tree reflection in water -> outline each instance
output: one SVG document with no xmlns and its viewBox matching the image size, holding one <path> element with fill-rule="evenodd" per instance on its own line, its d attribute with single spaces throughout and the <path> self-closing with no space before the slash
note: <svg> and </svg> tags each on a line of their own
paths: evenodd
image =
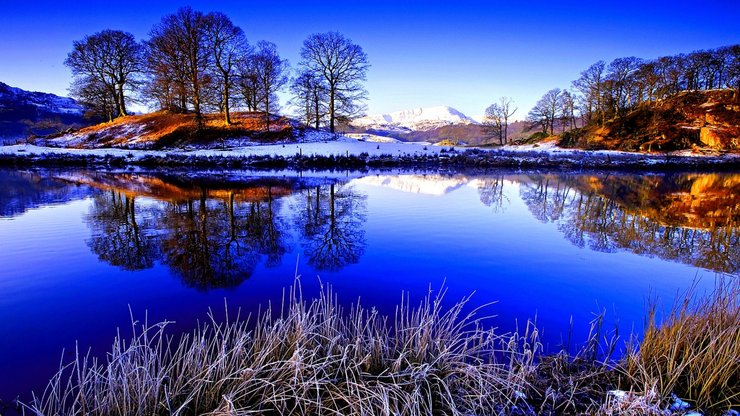
<svg viewBox="0 0 740 416">
<path fill-rule="evenodd" d="M 357 263 L 365 248 L 365 237 L 363 225 L 366 218 L 366 196 L 358 194 L 351 186 L 330 184 L 332 185 L 304 190 L 298 198 L 298 205 L 295 210 L 296 214 L 295 222 L 303 237 L 303 249 L 308 258 L 309 264 L 317 270 L 336 271 L 348 265 Z"/>
<path fill-rule="evenodd" d="M 577 175 L 536 175 L 523 180 L 520 187 L 520 195 L 534 216 L 542 222 L 556 222 L 567 239 L 579 247 L 587 246 L 596 251 L 611 252 L 622 248 L 641 255 L 655 256 L 721 272 L 740 273 L 740 232 L 740 175 L 698 174 L 678 175 L 613 175 L 599 176 Z"/>
<path fill-rule="evenodd" d="M 202 290 L 237 286 L 251 275 L 262 260 L 267 268 L 279 266 L 285 253 L 291 249 L 289 219 L 298 226 L 303 248 L 310 264 L 318 270 L 338 270 L 347 265 L 357 263 L 364 250 L 365 196 L 359 195 L 348 185 L 334 184 L 322 185 L 302 191 L 295 198 L 302 206 L 298 215 L 286 215 L 281 198 L 292 193 L 291 185 L 267 183 L 223 189 L 187 186 L 140 175 L 96 175 L 86 182 L 92 186 L 104 189 L 95 199 L 86 220 L 93 234 L 88 244 L 101 260 L 126 270 L 138 270 L 152 267 L 157 261 L 167 266 L 189 286 Z M 142 195 L 150 202 L 144 207 L 134 195 Z"/>
<path fill-rule="evenodd" d="M 137 217 L 136 198 L 114 190 L 110 190 L 95 197 L 91 208 L 86 220 L 89 224 L 92 235 L 87 244 L 100 260 L 127 270 L 140 270 L 152 267 L 157 254 L 157 249 L 152 232 L 153 225 L 149 216 L 144 216 L 142 220 Z"/>
<path fill-rule="evenodd" d="M 359 261 L 365 250 L 366 197 L 349 185 L 328 180 L 320 185 L 302 189 L 298 183 L 277 179 L 222 184 L 219 180 L 185 182 L 141 175 L 103 174 L 74 174 L 76 181 L 95 189 L 93 203 L 86 218 L 92 235 L 87 244 L 101 260 L 126 270 L 138 270 L 151 267 L 158 262 L 166 265 L 188 285 L 200 289 L 236 286 L 249 277 L 261 262 L 268 267 L 280 265 L 283 256 L 295 246 L 301 248 L 309 264 L 319 271 L 337 271 Z M 511 202 L 509 188 L 518 182 L 519 194 L 533 216 L 540 221 L 556 223 L 565 238 L 577 246 L 604 252 L 627 250 L 640 255 L 654 256 L 716 271 L 737 274 L 740 270 L 740 174 L 594 174 L 499 174 L 467 180 L 477 186 L 480 202 L 500 214 Z M 60 186 L 53 186 L 49 192 L 56 194 Z M 283 198 L 292 194 L 286 207 Z M 43 195 L 29 200 L 47 200 Z M 17 203 L 9 200 L 8 207 Z"/>
</svg>

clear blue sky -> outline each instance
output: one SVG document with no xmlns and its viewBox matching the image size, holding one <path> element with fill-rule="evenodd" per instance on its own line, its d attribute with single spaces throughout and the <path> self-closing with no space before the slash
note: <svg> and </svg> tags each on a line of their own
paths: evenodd
<svg viewBox="0 0 740 416">
<path fill-rule="evenodd" d="M 597 60 L 609 60 L 624 56 L 652 57 L 726 45 L 740 42 L 740 1 L 624 1 L 569 3 L 554 1 L 535 2 L 461 1 L 382 1 L 378 2 L 332 1 L 154 1 L 32 1 L 0 0 L 0 81 L 26 89 L 66 94 L 70 75 L 63 62 L 74 40 L 107 28 L 126 30 L 143 40 L 153 24 L 182 5 L 188 5 L 205 12 L 215 10 L 223 11 L 245 30 L 250 42 L 265 39 L 276 43 L 281 53 L 293 64 L 297 63 L 303 38 L 312 33 L 332 30 L 342 32 L 364 48 L 372 65 L 367 82 L 370 114 L 423 106 L 449 105 L 473 116 L 481 114 L 486 106 L 502 95 L 512 96 L 520 108 L 517 118 L 522 117 L 545 91 L 554 87 L 567 88 L 581 71 Z"/>
</svg>

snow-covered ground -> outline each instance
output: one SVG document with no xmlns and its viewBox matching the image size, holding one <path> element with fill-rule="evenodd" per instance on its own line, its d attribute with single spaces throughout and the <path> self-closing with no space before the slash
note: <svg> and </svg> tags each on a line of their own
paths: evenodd
<svg viewBox="0 0 740 416">
<path fill-rule="evenodd" d="M 271 156 L 288 157 L 297 155 L 308 156 L 359 156 L 363 154 L 370 156 L 415 156 L 449 154 L 450 147 L 432 146 L 424 143 L 402 142 L 375 142 L 321 132 L 309 132 L 298 143 L 260 144 L 243 145 L 225 149 L 200 149 L 134 150 L 114 148 L 80 149 L 57 147 L 45 147 L 26 144 L 0 146 L 0 156 L 27 156 L 42 157 L 46 155 L 59 155 L 99 157 L 122 157 L 134 162 L 146 157 L 164 157 L 177 156 L 188 157 L 237 158 L 253 156 Z M 533 163 L 540 158 L 569 160 L 602 160 L 611 158 L 630 160 L 639 160 L 645 164 L 664 164 L 669 157 L 678 158 L 691 156 L 693 160 L 713 157 L 718 160 L 740 163 L 740 155 L 697 154 L 690 151 L 675 152 L 668 154 L 640 154 L 617 151 L 591 151 L 560 148 L 551 142 L 532 145 L 508 146 L 491 149 L 477 149 L 478 153 L 483 155 L 487 153 L 499 159 L 528 160 Z M 477 148 L 468 148 L 456 147 L 458 152 Z"/>
<path fill-rule="evenodd" d="M 300 154 L 305 156 L 318 155 L 328 156 L 332 155 L 337 156 L 359 155 L 365 153 L 371 156 L 387 155 L 400 156 L 404 155 L 435 154 L 440 152 L 442 148 L 430 146 L 422 143 L 392 142 L 375 142 L 363 141 L 343 136 L 336 136 L 325 133 L 312 133 L 298 143 L 242 146 L 225 150 L 215 149 L 185 149 L 157 150 L 135 150 L 112 148 L 86 149 L 79 149 L 56 147 L 46 147 L 24 144 L 5 146 L 0 147 L 0 154 L 10 155 L 15 154 L 36 155 L 51 154 L 86 155 L 103 157 L 107 156 L 128 157 L 135 159 L 147 156 L 161 156 L 172 155 L 224 157 L 259 156 L 281 156 L 285 157 Z"/>
</svg>

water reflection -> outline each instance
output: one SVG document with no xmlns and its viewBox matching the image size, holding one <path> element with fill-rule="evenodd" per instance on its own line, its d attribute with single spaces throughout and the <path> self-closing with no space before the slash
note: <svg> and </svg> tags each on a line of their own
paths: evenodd
<svg viewBox="0 0 740 416">
<path fill-rule="evenodd" d="M 28 171 L 14 171 L 0 169 L 0 218 L 18 216 L 29 210 L 52 204 L 62 203 L 74 200 L 82 199 L 89 195 L 91 190 L 85 186 L 79 186 L 69 182 L 56 180 L 46 173 L 39 173 Z"/>
<path fill-rule="evenodd" d="M 602 252 L 626 251 L 732 274 L 740 273 L 740 207 L 740 174 L 655 174 L 651 175 L 523 174 L 500 173 L 481 176 L 451 175 L 374 175 L 352 180 L 282 178 L 226 178 L 222 176 L 72 172 L 55 173 L 1 172 L 0 215 L 12 216 L 49 203 L 93 196 L 85 221 L 90 229 L 89 248 L 103 262 L 130 271 L 149 269 L 159 263 L 165 265 L 188 286 L 202 290 L 237 286 L 252 275 L 258 266 L 279 267 L 286 253 L 298 249 L 315 270 L 335 272 L 360 261 L 366 248 L 365 227 L 368 198 L 357 186 L 377 186 L 438 197 L 468 186 L 476 187 L 481 203 L 491 208 L 494 216 L 506 210 L 518 195 L 535 218 L 544 223 L 555 223 L 565 238 L 576 246 Z"/>
<path fill-rule="evenodd" d="M 95 196 L 89 213 L 85 219 L 90 228 L 92 235 L 88 245 L 101 261 L 132 271 L 151 268 L 158 253 L 157 246 L 154 240 L 156 225 L 151 216 L 138 214 L 136 197 L 127 195 L 119 191 L 111 190 Z"/>
<path fill-rule="evenodd" d="M 95 198 L 86 219 L 92 235 L 88 245 L 101 261 L 129 270 L 152 268 L 156 260 L 167 266 L 188 286 L 201 290 L 234 287 L 250 277 L 261 262 L 267 267 L 278 267 L 291 244 L 289 232 L 290 218 L 286 218 L 282 206 L 284 197 L 291 195 L 299 184 L 271 179 L 236 182 L 209 179 L 182 182 L 162 177 L 122 174 L 66 175 L 65 180 L 72 180 L 105 190 Z M 344 218 L 362 219 L 364 216 L 345 212 L 345 197 L 349 192 L 335 192 L 335 184 L 317 185 L 318 192 L 328 195 L 326 202 L 316 204 L 317 231 L 327 223 L 332 231 L 350 226 L 361 229 L 360 223 L 348 221 Z M 351 262 L 344 259 L 337 261 L 322 258 L 337 252 L 319 253 L 311 245 L 306 254 L 318 264 L 335 264 L 335 269 Z M 332 241 L 339 241 L 338 233 L 334 233 Z M 355 245 L 362 246 L 363 241 L 353 241 Z M 311 240 L 314 235 L 307 235 L 306 239 Z"/>
<path fill-rule="evenodd" d="M 615 175 L 599 176 L 577 175 L 545 175 L 529 176 L 521 180 L 520 195 L 536 218 L 544 222 L 555 222 L 568 240 L 579 247 L 587 246 L 593 250 L 604 252 L 627 250 L 637 254 L 658 257 L 716 271 L 735 274 L 740 272 L 740 237 L 739 233 L 740 209 L 740 175 L 726 174 L 672 174 L 668 175 Z"/>
<path fill-rule="evenodd" d="M 303 237 L 303 248 L 311 266 L 318 270 L 336 271 L 348 265 L 357 263 L 364 251 L 365 243 L 363 224 L 365 222 L 366 196 L 358 194 L 352 187 L 345 184 L 331 184 L 327 187 L 317 187 L 313 190 L 307 189 L 298 197 L 295 209 L 295 222 Z"/>
</svg>

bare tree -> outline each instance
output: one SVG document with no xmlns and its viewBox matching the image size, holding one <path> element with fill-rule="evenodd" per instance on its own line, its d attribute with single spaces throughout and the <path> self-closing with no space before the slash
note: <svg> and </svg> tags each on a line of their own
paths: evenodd
<svg viewBox="0 0 740 416">
<path fill-rule="evenodd" d="M 287 71 L 288 67 L 287 61 L 280 58 L 275 44 L 265 41 L 260 41 L 257 45 L 257 49 L 255 53 L 251 58 L 253 63 L 260 95 L 257 100 L 262 106 L 265 113 L 265 120 L 266 130 L 269 131 L 270 127 L 270 112 L 278 108 L 277 96 L 276 94 L 288 81 Z"/>
<path fill-rule="evenodd" d="M 116 116 L 123 116 L 127 115 L 125 94 L 133 89 L 137 84 L 137 77 L 143 70 L 143 49 L 141 44 L 137 42 L 132 34 L 126 32 L 114 30 L 105 30 L 74 42 L 72 50 L 65 61 L 65 65 L 70 68 L 75 79 L 72 90 L 73 94 L 84 93 L 77 97 L 85 100 L 90 98 L 108 96 L 104 101 L 114 103 Z M 111 112 L 109 118 L 114 116 Z M 107 103 L 101 106 L 107 107 Z"/>
<path fill-rule="evenodd" d="M 603 125 L 602 91 L 601 90 L 606 64 L 602 61 L 598 61 L 586 70 L 582 72 L 580 78 L 573 82 L 573 86 L 580 92 L 583 98 L 583 104 L 586 111 L 586 117 L 589 122 L 593 121 L 594 113 L 601 114 L 601 122 Z"/>
<path fill-rule="evenodd" d="M 643 63 L 639 58 L 633 57 L 617 58 L 608 65 L 608 77 L 611 86 L 610 91 L 610 100 L 612 104 L 614 113 L 618 116 L 623 115 L 625 110 L 632 107 L 635 100 L 636 93 L 635 92 L 636 80 L 635 73 Z"/>
<path fill-rule="evenodd" d="M 561 90 L 558 87 L 549 91 L 537 102 L 535 106 L 528 115 L 528 119 L 532 124 L 534 126 L 540 126 L 543 133 L 552 135 L 554 132 L 555 122 L 559 114 Z"/>
<path fill-rule="evenodd" d="M 323 78 L 308 70 L 304 69 L 293 79 L 290 88 L 293 95 L 292 104 L 297 108 L 297 112 L 309 127 L 312 123 L 316 129 L 319 129 L 321 121 L 327 113 L 326 107 L 327 89 Z"/>
<path fill-rule="evenodd" d="M 575 108 L 575 99 L 572 93 L 566 90 L 562 92 L 559 98 L 559 104 L 561 128 L 563 132 L 567 129 L 571 130 L 577 127 L 576 123 Z"/>
<path fill-rule="evenodd" d="M 319 75 L 324 78 L 328 89 L 327 93 L 329 122 L 330 132 L 334 132 L 337 118 L 354 116 L 359 114 L 363 109 L 359 104 L 366 99 L 366 92 L 361 82 L 366 81 L 366 76 L 369 65 L 367 57 L 361 47 L 337 32 L 328 32 L 309 36 L 304 42 L 301 52 L 302 61 L 301 66 L 309 71 Z"/>
<path fill-rule="evenodd" d="M 518 108 L 514 107 L 514 101 L 509 97 L 503 96 L 499 98 L 499 102 L 488 107 L 485 111 L 484 122 L 483 124 L 486 131 L 493 136 L 498 138 L 501 145 L 508 142 L 508 127 L 510 118 L 515 114 Z"/>
<path fill-rule="evenodd" d="M 483 123 L 483 129 L 487 136 L 498 139 L 500 144 L 503 145 L 504 141 L 504 132 L 503 123 L 502 110 L 498 103 L 495 103 L 486 108 Z"/>
<path fill-rule="evenodd" d="M 205 16 L 200 12 L 188 7 L 182 7 L 174 14 L 166 16 L 150 31 L 151 38 L 148 42 L 150 59 L 150 70 L 155 81 L 159 78 L 159 67 L 166 67 L 168 74 L 175 75 L 175 82 L 182 81 L 181 102 L 184 106 L 188 100 L 192 106 L 197 126 L 201 128 L 203 124 L 202 109 L 204 91 L 208 86 L 210 79 L 208 72 L 211 56 L 209 52 Z M 164 83 L 168 84 L 173 79 L 164 79 Z M 160 87 L 158 82 L 153 88 Z"/>
<path fill-rule="evenodd" d="M 230 112 L 231 92 L 234 88 L 238 62 L 249 55 L 249 46 L 246 38 L 241 28 L 235 26 L 225 14 L 218 12 L 212 12 L 205 16 L 205 27 L 207 38 L 207 44 L 212 55 L 211 60 L 216 77 L 219 83 L 222 110 L 224 114 L 226 125 L 231 124 Z"/>
<path fill-rule="evenodd" d="M 73 80 L 70 90 L 71 95 L 81 102 L 85 104 L 86 110 L 85 116 L 91 118 L 100 117 L 111 121 L 115 118 L 117 109 L 116 103 L 110 93 L 108 88 L 94 77 L 78 77 Z"/>
<path fill-rule="evenodd" d="M 242 100 L 246 106 L 247 110 L 251 112 L 258 111 L 258 105 L 259 99 L 262 95 L 254 59 L 252 55 L 248 55 L 244 59 L 239 61 L 238 65 L 237 82 L 237 86 Z"/>
</svg>

